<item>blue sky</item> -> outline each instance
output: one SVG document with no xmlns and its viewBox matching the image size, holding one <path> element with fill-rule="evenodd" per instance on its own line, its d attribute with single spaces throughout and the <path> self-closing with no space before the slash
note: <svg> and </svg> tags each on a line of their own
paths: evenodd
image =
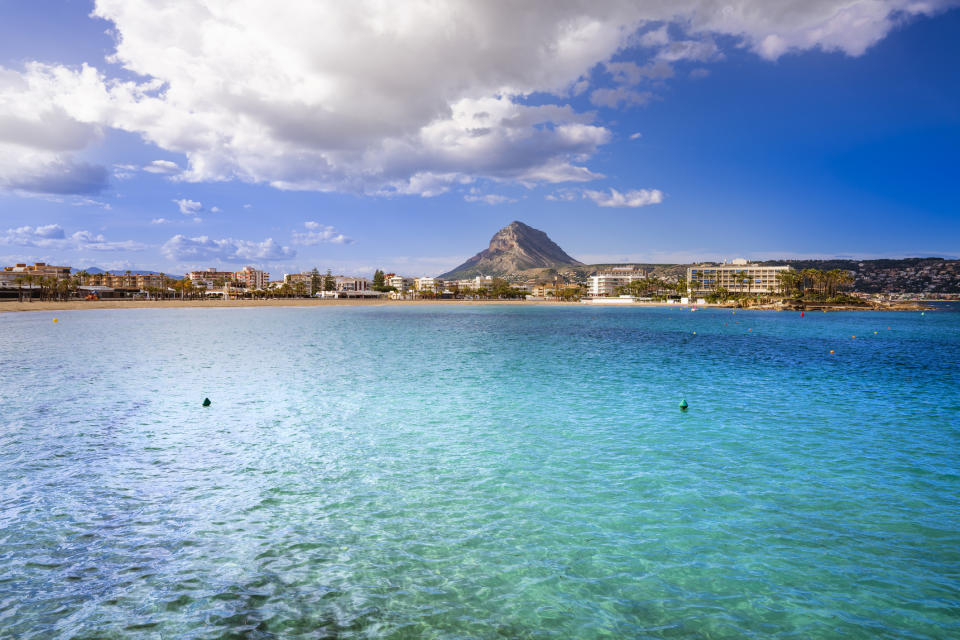
<svg viewBox="0 0 960 640">
<path fill-rule="evenodd" d="M 916 0 L 548 3 L 501 7 L 495 3 L 287 3 L 283 11 L 223 0 L 184 0 L 163 6 L 143 0 L 0 2 L 0 262 L 45 261 L 82 267 L 157 269 L 177 274 L 196 267 L 257 265 L 279 274 L 317 267 L 365 275 L 377 267 L 412 275 L 445 272 L 484 247 L 494 231 L 516 218 L 544 230 L 570 254 L 587 262 L 666 262 L 729 258 L 957 256 L 960 252 L 960 182 L 955 150 L 960 148 L 960 12 L 953 3 Z"/>
</svg>

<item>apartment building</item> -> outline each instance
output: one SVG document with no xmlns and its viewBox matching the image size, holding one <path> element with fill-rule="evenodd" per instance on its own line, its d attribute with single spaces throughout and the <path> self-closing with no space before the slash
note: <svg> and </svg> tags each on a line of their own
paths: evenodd
<svg viewBox="0 0 960 640">
<path fill-rule="evenodd" d="M 407 291 L 414 287 L 414 279 L 393 274 L 386 274 L 384 280 L 385 286 L 394 287 L 398 292 L 402 293 Z"/>
<path fill-rule="evenodd" d="M 0 272 L 0 286 L 10 287 L 17 286 L 17 280 L 29 276 L 33 279 L 35 284 L 39 278 L 54 278 L 58 279 L 71 277 L 71 267 L 67 266 L 55 266 L 40 262 L 30 265 L 22 263 L 6 267 Z"/>
<path fill-rule="evenodd" d="M 779 290 L 778 274 L 792 270 L 792 267 L 785 265 L 762 265 L 750 263 L 745 259 L 740 258 L 732 260 L 730 264 L 708 264 L 696 265 L 687 270 L 687 288 L 697 294 L 708 294 L 721 286 L 732 292 L 755 293 L 772 293 Z"/>
<path fill-rule="evenodd" d="M 645 279 L 648 275 L 646 271 L 632 266 L 625 266 L 601 270 L 589 277 L 588 295 L 593 297 L 610 296 L 616 295 L 617 288 L 625 286 L 634 281 Z"/>
<path fill-rule="evenodd" d="M 83 284 L 91 286 L 106 287 L 117 289 L 127 289 L 146 290 L 152 288 L 161 288 L 166 285 L 165 278 L 162 274 L 116 274 L 107 272 L 99 274 L 91 274 L 85 277 Z"/>
<path fill-rule="evenodd" d="M 234 273 L 234 280 L 240 283 L 248 289 L 265 289 L 269 280 L 269 272 L 258 270 L 250 266 L 244 266 L 241 270 Z"/>
<path fill-rule="evenodd" d="M 414 287 L 417 291 L 424 292 L 442 291 L 444 283 L 441 279 L 431 277 L 414 278 Z"/>
<path fill-rule="evenodd" d="M 225 283 L 231 283 L 235 278 L 235 272 L 218 271 L 214 268 L 210 268 L 205 270 L 192 271 L 186 275 L 191 281 L 194 286 L 203 286 L 207 288 L 213 288 L 217 286 L 218 281 Z"/>
</svg>

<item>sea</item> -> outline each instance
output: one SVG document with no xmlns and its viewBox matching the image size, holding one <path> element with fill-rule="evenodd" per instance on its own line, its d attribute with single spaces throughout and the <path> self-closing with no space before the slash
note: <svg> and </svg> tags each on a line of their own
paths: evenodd
<svg viewBox="0 0 960 640">
<path fill-rule="evenodd" d="M 92 310 L 3 314 L 0 329 L 0 637 L 21 639 L 182 638 L 960 638 L 960 308 L 946 304 L 929 311 L 820 313 L 563 306 L 413 305 L 285 308 Z"/>
</svg>

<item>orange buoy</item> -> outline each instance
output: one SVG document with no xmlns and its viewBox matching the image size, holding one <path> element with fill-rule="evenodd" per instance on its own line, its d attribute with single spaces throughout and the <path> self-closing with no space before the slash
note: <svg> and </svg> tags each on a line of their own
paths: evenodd
<svg viewBox="0 0 960 640">
<path fill-rule="evenodd" d="M 828 353 L 833 354 L 835 353 L 834 350 L 829 350 L 831 351 Z"/>
<path fill-rule="evenodd" d="M 56 323 L 58 323 L 58 319 L 57 318 L 53 318 L 53 322 Z"/>
</svg>

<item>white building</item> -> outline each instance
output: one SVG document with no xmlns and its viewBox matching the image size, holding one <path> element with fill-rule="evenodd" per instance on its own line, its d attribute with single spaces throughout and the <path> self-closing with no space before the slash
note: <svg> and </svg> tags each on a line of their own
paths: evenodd
<svg viewBox="0 0 960 640">
<path fill-rule="evenodd" d="M 398 292 L 402 293 L 414 287 L 414 279 L 397 275 L 391 275 L 384 278 L 384 282 L 385 286 L 394 287 Z"/>
<path fill-rule="evenodd" d="M 431 277 L 423 277 L 414 279 L 414 288 L 418 291 L 425 292 L 442 291 L 443 281 L 437 278 Z"/>
<path fill-rule="evenodd" d="M 370 283 L 367 279 L 358 277 L 337 276 L 334 278 L 335 282 L 335 289 L 339 292 L 361 292 L 369 290 Z"/>
<path fill-rule="evenodd" d="M 616 267 L 599 271 L 594 275 L 589 277 L 588 295 L 592 297 L 609 296 L 614 296 L 618 287 L 625 286 L 636 280 L 641 280 L 647 278 L 647 272 L 631 266 L 627 267 Z"/>
<path fill-rule="evenodd" d="M 469 279 L 463 279 L 459 280 L 455 283 L 460 290 L 469 289 L 478 290 L 476 289 L 485 288 L 490 289 L 493 285 L 493 276 L 476 276 L 475 278 Z"/>
<path fill-rule="evenodd" d="M 698 294 L 706 294 L 714 291 L 720 286 L 732 292 L 757 293 L 772 293 L 779 290 L 780 285 L 777 279 L 778 274 L 792 270 L 791 266 L 783 265 L 770 266 L 749 263 L 746 259 L 738 258 L 727 264 L 718 265 L 712 264 L 697 265 L 687 269 L 687 288 Z"/>
</svg>

